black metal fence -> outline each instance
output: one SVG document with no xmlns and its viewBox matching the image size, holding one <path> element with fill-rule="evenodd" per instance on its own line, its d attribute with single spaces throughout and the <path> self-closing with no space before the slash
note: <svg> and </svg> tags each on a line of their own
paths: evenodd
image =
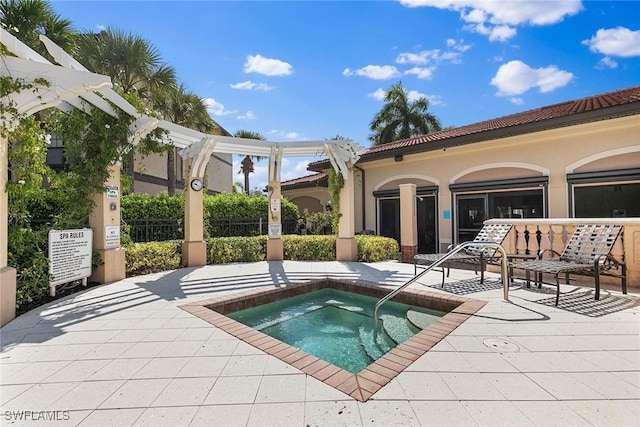
<svg viewBox="0 0 640 427">
<path fill-rule="evenodd" d="M 161 219 L 149 218 L 147 219 L 126 220 L 125 225 L 129 227 L 129 233 L 133 242 L 141 242 L 175 240 L 184 239 L 184 228 L 183 219 Z M 211 237 L 252 236 L 264 235 L 268 234 L 268 220 L 260 218 L 256 219 L 248 219 L 217 218 L 206 220 L 204 224 L 205 234 Z M 282 234 L 300 234 L 300 228 L 297 219 L 282 219 Z"/>
</svg>

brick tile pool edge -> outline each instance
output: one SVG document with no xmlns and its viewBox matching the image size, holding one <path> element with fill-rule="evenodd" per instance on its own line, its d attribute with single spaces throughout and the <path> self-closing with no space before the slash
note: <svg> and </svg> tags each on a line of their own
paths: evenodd
<svg viewBox="0 0 640 427">
<path fill-rule="evenodd" d="M 364 402 L 484 306 L 487 302 L 464 297 L 444 294 L 431 291 L 407 288 L 395 297 L 394 301 L 406 304 L 445 312 L 445 315 L 355 374 L 349 372 L 243 324 L 225 316 L 228 313 L 269 303 L 278 300 L 326 288 L 330 288 L 380 298 L 388 294 L 395 287 L 359 280 L 329 279 L 310 279 L 284 285 L 272 285 L 236 293 L 219 296 L 179 306 L 184 310 L 239 339 L 275 357 L 359 401 Z"/>
</svg>

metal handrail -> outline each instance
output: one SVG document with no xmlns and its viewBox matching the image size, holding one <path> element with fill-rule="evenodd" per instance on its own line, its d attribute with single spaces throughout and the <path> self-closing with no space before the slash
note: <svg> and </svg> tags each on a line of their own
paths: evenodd
<svg viewBox="0 0 640 427">
<path fill-rule="evenodd" d="M 503 285 L 503 292 L 504 300 L 508 302 L 508 287 L 509 283 L 508 274 L 508 265 L 507 254 L 504 248 L 499 243 L 482 241 L 470 241 L 459 244 L 430 265 L 423 271 L 412 278 L 408 281 L 379 300 L 374 307 L 374 331 L 377 331 L 378 315 L 379 308 L 387 301 L 395 296 L 408 286 L 416 281 L 425 274 L 446 261 L 461 250 L 469 246 L 484 245 L 491 247 L 500 251 L 502 256 L 501 263 L 501 273 Z"/>
</svg>

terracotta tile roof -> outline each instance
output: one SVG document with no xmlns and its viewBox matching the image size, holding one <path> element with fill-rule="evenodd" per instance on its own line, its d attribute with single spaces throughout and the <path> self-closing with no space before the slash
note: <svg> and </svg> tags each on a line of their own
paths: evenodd
<svg viewBox="0 0 640 427">
<path fill-rule="evenodd" d="M 328 179 L 327 173 L 321 172 L 323 173 L 317 173 L 310 175 L 289 180 L 281 182 L 281 187 L 303 187 L 318 186 L 322 186 L 323 182 L 321 181 Z"/>
<path fill-rule="evenodd" d="M 363 154 L 360 161 L 364 161 L 384 158 L 403 153 L 413 153 L 432 150 L 484 141 L 516 135 L 531 133 L 543 130 L 635 114 L 640 114 L 640 86 L 628 88 L 543 107 L 477 123 L 407 139 L 397 141 L 371 148 Z M 320 169 L 328 165 L 328 160 L 323 160 L 308 165 L 311 170 Z"/>
</svg>

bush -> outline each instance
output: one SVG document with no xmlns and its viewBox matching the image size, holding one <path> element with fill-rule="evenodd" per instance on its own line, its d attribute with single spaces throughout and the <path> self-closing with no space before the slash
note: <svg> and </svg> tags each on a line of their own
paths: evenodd
<svg viewBox="0 0 640 427">
<path fill-rule="evenodd" d="M 284 250 L 284 259 L 300 261 L 305 260 L 315 260 L 324 261 L 336 259 L 336 235 L 309 235 L 305 236 L 295 235 L 282 235 Z"/>
<path fill-rule="evenodd" d="M 138 194 L 129 194 L 121 197 L 121 210 L 122 218 L 126 220 L 131 219 L 158 218 L 169 219 L 184 218 L 184 197 L 181 195 L 175 195 L 171 196 L 166 193 L 161 193 L 156 195 Z"/>
<path fill-rule="evenodd" d="M 134 243 L 127 246 L 125 255 L 126 261 L 126 272 L 128 276 L 146 274 L 163 271 L 176 269 L 182 267 L 181 259 L 182 257 L 182 241 L 175 240 L 173 241 L 138 243 Z"/>
<path fill-rule="evenodd" d="M 267 236 L 256 236 L 254 237 L 225 237 L 211 238 L 207 240 L 207 264 L 222 264 L 236 262 L 254 262 L 266 260 L 266 246 Z"/>
<path fill-rule="evenodd" d="M 8 265 L 17 270 L 17 279 L 16 307 L 18 311 L 34 302 L 39 303 L 43 302 L 48 295 L 49 285 L 49 261 L 45 253 L 48 244 L 46 231 L 33 231 L 27 228 L 9 227 L 8 250 Z"/>
<path fill-rule="evenodd" d="M 266 197 L 260 196 L 250 196 L 243 193 L 230 194 L 222 193 L 217 195 L 204 197 L 204 214 L 205 218 L 220 218 L 251 219 L 262 218 L 266 220 L 270 209 L 269 201 Z M 283 197 L 281 201 L 281 215 L 282 219 L 299 219 L 299 214 L 297 206 Z"/>
<path fill-rule="evenodd" d="M 397 260 L 399 249 L 399 243 L 394 239 L 386 237 L 362 235 L 357 235 L 356 238 L 358 249 L 358 261 L 363 262 L 377 262 L 387 260 Z"/>
</svg>

